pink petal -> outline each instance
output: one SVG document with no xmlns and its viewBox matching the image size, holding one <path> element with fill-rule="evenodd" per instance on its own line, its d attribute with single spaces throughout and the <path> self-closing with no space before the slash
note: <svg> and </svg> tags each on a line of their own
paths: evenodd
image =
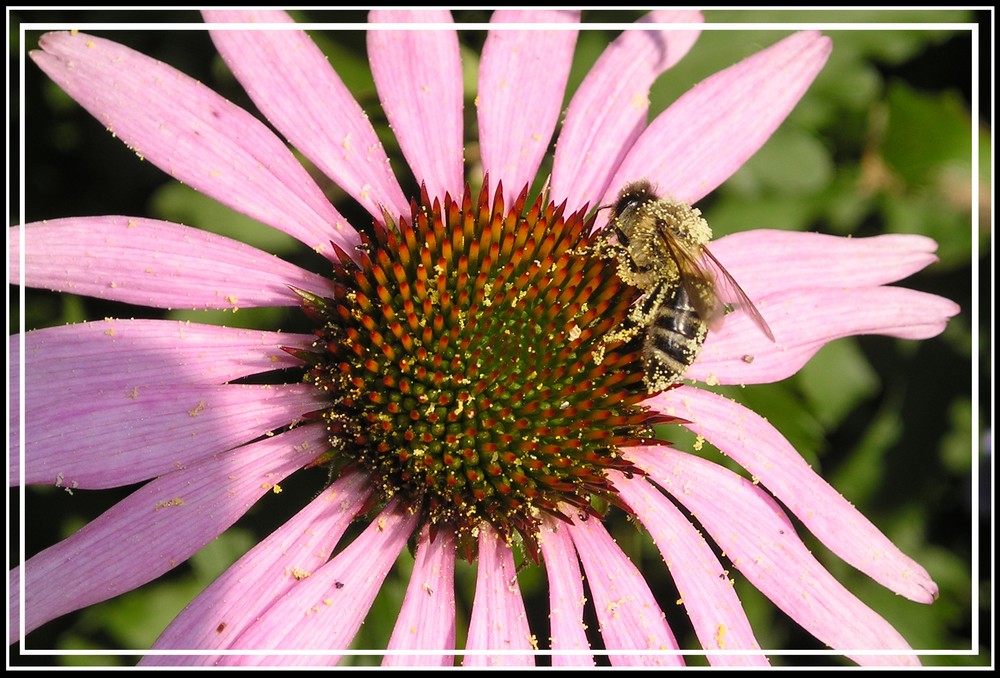
<svg viewBox="0 0 1000 678">
<path fill-rule="evenodd" d="M 283 143 L 260 121 L 198 82 L 171 67 L 114 42 L 81 33 L 48 33 L 39 40 L 43 51 L 31 51 L 31 58 L 62 88 L 139 155 L 177 179 L 232 208 L 295 237 L 320 252 L 333 240 L 349 252 L 360 242 L 355 231 L 328 202 L 323 193 Z"/>
<path fill-rule="evenodd" d="M 610 475 L 620 495 L 652 537 L 669 569 L 702 647 L 708 650 L 760 649 L 731 581 L 708 544 L 690 521 L 662 494 L 642 478 L 627 479 L 617 471 Z M 710 655 L 706 657 L 713 666 L 770 666 L 764 655 Z"/>
<path fill-rule="evenodd" d="M 712 242 L 709 249 L 752 299 L 777 292 L 804 287 L 863 287 L 883 285 L 901 280 L 936 262 L 937 243 L 932 239 L 917 235 L 891 234 L 871 237 L 849 238 L 821 234 L 759 229 L 729 235 Z"/>
<path fill-rule="evenodd" d="M 308 346 L 313 336 L 236 329 L 207 325 L 156 320 L 106 320 L 36 330 L 25 334 L 25 354 L 27 409 L 43 412 L 52 395 L 82 394 L 84 398 L 96 391 L 120 391 L 137 397 L 150 385 L 220 384 L 242 376 L 297 365 L 298 361 L 279 348 L 283 346 Z M 11 419 L 10 431 L 15 452 L 10 461 L 12 482 L 19 477 L 19 417 L 20 334 L 9 338 L 10 363 L 9 396 Z"/>
<path fill-rule="evenodd" d="M 453 196 L 460 196 L 464 185 L 463 106 L 463 76 L 457 31 L 436 30 L 390 31 L 370 28 L 367 34 L 368 56 L 378 93 L 389 123 L 418 182 L 425 182 L 429 196 L 443 197 L 447 191 Z M 446 10 L 371 10 L 368 20 L 373 23 L 411 22 L 416 23 L 452 23 L 451 13 Z"/>
<path fill-rule="evenodd" d="M 335 557 L 294 586 L 229 645 L 233 649 L 347 650 L 368 612 L 387 574 L 419 521 L 420 513 L 398 501 L 392 501 L 360 536 Z M 218 662 L 223 665 L 331 665 L 338 661 L 339 655 L 224 655 Z"/>
<path fill-rule="evenodd" d="M 217 579 L 178 615 L 153 645 L 153 649 L 201 649 L 226 648 L 273 604 L 277 602 L 327 562 L 331 553 L 371 493 L 370 477 L 361 473 L 351 473 L 340 478 L 295 516 L 252 549 Z M 210 665 L 219 659 L 217 655 L 147 655 L 140 663 L 144 665 Z"/>
<path fill-rule="evenodd" d="M 821 288 L 788 290 L 755 300 L 757 307 L 768 323 L 776 339 L 773 343 L 754 325 L 746 313 L 728 315 L 720 329 L 710 332 L 698 357 L 685 376 L 706 383 L 737 384 L 767 383 L 783 379 L 795 373 L 826 343 L 845 336 L 875 334 L 905 339 L 926 339 L 943 332 L 949 318 L 958 313 L 960 307 L 945 298 L 909 289 L 893 287 L 839 288 Z"/>
<path fill-rule="evenodd" d="M 698 389 L 685 386 L 656 396 L 644 403 L 656 411 L 673 414 L 692 422 L 685 426 L 715 446 L 742 466 L 758 481 L 769 490 L 815 535 L 838 556 L 896 593 L 918 602 L 931 603 L 937 596 L 937 586 L 921 566 L 906 556 L 869 521 L 816 473 L 808 465 L 777 430 L 756 413 L 724 397 Z"/>
<path fill-rule="evenodd" d="M 650 87 L 657 78 L 685 55 L 701 33 L 696 30 L 643 30 L 642 23 L 702 23 L 702 14 L 695 10 L 656 10 L 642 17 L 633 29 L 627 29 L 608 46 L 588 73 L 571 100 L 556 146 L 552 175 L 552 194 L 557 203 L 567 198 L 569 212 L 606 193 L 611 176 L 646 125 Z"/>
<path fill-rule="evenodd" d="M 251 246 L 197 229 L 161 221 L 129 217 L 103 216 L 70 218 L 26 224 L 24 228 L 26 268 L 24 275 L 25 285 L 160 308 L 229 309 L 235 311 L 242 307 L 299 305 L 301 301 L 289 285 L 325 296 L 331 296 L 331 287 L 325 279 Z M 20 227 L 8 228 L 9 260 L 9 282 L 16 283 L 19 279 Z"/>
<path fill-rule="evenodd" d="M 552 654 L 552 666 L 591 666 L 595 664 L 593 655 L 586 651 L 591 648 L 586 634 L 586 625 L 582 619 L 585 599 L 579 562 L 567 527 L 551 518 L 545 518 L 539 542 L 544 561 L 549 588 L 551 636 L 551 649 L 555 651 L 579 651 L 572 654 Z"/>
<path fill-rule="evenodd" d="M 503 183 L 507 201 L 512 200 L 534 177 L 548 146 L 560 113 L 578 30 L 533 30 L 493 28 L 488 35 L 482 51 L 479 74 L 477 104 L 482 162 L 493 186 Z M 579 21 L 580 12 L 576 10 L 496 10 L 490 23 L 574 23 Z"/>
<path fill-rule="evenodd" d="M 383 218 L 381 205 L 395 213 L 409 215 L 409 205 L 397 182 L 383 148 L 366 114 L 334 70 L 327 58 L 303 30 L 214 30 L 209 33 L 224 60 L 261 112 L 296 148 L 345 191 L 357 200 L 380 222 Z M 238 10 L 205 10 L 203 14 L 207 22 L 230 23 L 293 24 L 292 19 L 281 10 Z"/>
<path fill-rule="evenodd" d="M 130 388 L 63 393 L 58 382 L 30 394 L 26 407 L 25 475 L 27 484 L 54 484 L 62 487 L 93 489 L 123 486 L 174 471 L 239 445 L 300 419 L 303 415 L 321 408 L 325 402 L 316 388 L 305 384 L 270 386 L 248 385 L 175 385 L 145 384 Z M 11 440 L 11 459 L 20 454 L 19 440 Z"/>
<path fill-rule="evenodd" d="M 664 194 L 687 203 L 695 203 L 726 180 L 756 152 L 784 120 L 824 65 L 831 50 L 831 41 L 817 32 L 809 31 L 795 34 L 721 72 L 714 74 L 691 89 L 655 119 L 637 141 L 618 169 L 602 202 L 610 202 L 624 183 L 646 177 Z"/>
<path fill-rule="evenodd" d="M 446 529 L 440 530 L 432 542 L 429 536 L 429 529 L 425 528 L 418 543 L 416 558 L 401 610 L 397 618 L 387 650 L 406 650 L 454 649 L 456 632 L 455 614 L 456 610 L 454 573 L 455 567 L 455 542 L 453 534 Z M 382 666 L 454 666 L 454 655 L 394 655 L 385 655 Z"/>
<path fill-rule="evenodd" d="M 892 652 L 908 652 L 910 648 L 896 630 L 836 581 L 811 554 L 795 533 L 794 527 L 775 501 L 753 483 L 719 466 L 685 453 L 658 446 L 628 448 L 624 454 L 645 471 L 693 515 L 749 581 L 817 639 L 862 664 L 917 665 L 916 657 Z M 853 655 L 858 650 L 883 650 L 885 655 Z"/>
<path fill-rule="evenodd" d="M 56 617 L 129 591 L 176 567 L 238 520 L 257 500 L 287 476 L 307 464 L 326 449 L 325 432 L 321 426 L 308 426 L 224 453 L 184 469 L 180 469 L 152 481 L 61 542 L 33 556 L 25 564 L 25 625 L 29 631 Z"/>
<path fill-rule="evenodd" d="M 656 654 L 610 654 L 609 658 L 613 666 L 684 666 L 682 655 L 668 652 L 679 648 L 663 614 L 642 574 L 621 550 L 598 520 L 575 521 L 569 530 L 584 568 L 600 624 L 600 631 L 607 650 L 651 650 Z"/>
<path fill-rule="evenodd" d="M 466 650 L 494 650 L 505 652 L 524 651 L 524 654 L 465 654 L 463 666 L 534 666 L 532 651 L 536 648 L 527 621 L 526 611 L 517 580 L 517 573 L 511 549 L 489 525 L 484 523 L 480 528 L 476 590 L 469 625 Z"/>
<path fill-rule="evenodd" d="M 107 320 L 52 327 L 25 333 L 26 391 L 41 391 L 43 400 L 56 381 L 61 391 L 125 388 L 157 384 L 221 384 L 240 377 L 302 364 L 283 350 L 281 346 L 308 347 L 315 338 L 311 335 L 250 330 L 187 322 L 133 319 L 107 319 Z M 13 335 L 9 340 L 13 384 L 15 388 L 19 365 L 19 335 Z"/>
</svg>

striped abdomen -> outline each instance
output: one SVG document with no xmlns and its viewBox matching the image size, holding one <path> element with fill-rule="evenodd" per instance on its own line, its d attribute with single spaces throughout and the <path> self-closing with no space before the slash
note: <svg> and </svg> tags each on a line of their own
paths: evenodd
<svg viewBox="0 0 1000 678">
<path fill-rule="evenodd" d="M 692 305 L 685 284 L 669 284 L 661 282 L 649 297 L 651 304 L 649 311 L 649 319 L 643 344 L 643 355 L 646 386 L 651 393 L 663 390 L 679 380 L 697 357 L 707 332 L 707 325 Z"/>
</svg>

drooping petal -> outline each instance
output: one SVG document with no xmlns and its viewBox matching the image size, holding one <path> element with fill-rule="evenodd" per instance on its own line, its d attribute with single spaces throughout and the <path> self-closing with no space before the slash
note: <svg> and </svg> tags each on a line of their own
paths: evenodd
<svg viewBox="0 0 1000 678">
<path fill-rule="evenodd" d="M 210 30 L 213 41 L 227 65 L 265 117 L 305 156 L 380 221 L 383 217 L 381 205 L 398 214 L 409 214 L 409 206 L 390 167 L 388 158 L 366 114 L 334 70 L 327 58 L 304 31 L 296 29 L 274 30 Z M 203 10 L 205 21 L 219 23 L 295 24 L 283 10 Z"/>
<path fill-rule="evenodd" d="M 453 533 L 442 529 L 432 541 L 429 536 L 429 529 L 425 528 L 419 540 L 414 566 L 400 612 L 397 618 L 387 649 L 400 651 L 409 649 L 430 650 L 438 648 L 454 650 L 456 631 L 456 610 L 454 572 L 455 566 L 455 542 Z M 383 666 L 454 666 L 454 655 L 415 655 L 393 654 L 384 656 Z"/>
<path fill-rule="evenodd" d="M 393 31 L 369 28 L 367 39 L 369 61 L 382 106 L 403 152 L 418 182 L 425 182 L 429 196 L 443 197 L 447 191 L 453 196 L 460 196 L 463 188 L 463 75 L 457 31 L 421 30 Z M 369 22 L 453 23 L 448 10 L 397 10 L 380 9 L 369 12 Z"/>
<path fill-rule="evenodd" d="M 350 473 L 341 477 L 291 519 L 253 548 L 210 585 L 178 615 L 153 645 L 153 650 L 225 648 L 271 606 L 327 562 L 334 548 L 371 493 L 370 478 L 364 473 Z M 219 658 L 212 655 L 147 655 L 140 663 L 144 665 L 210 665 Z"/>
<path fill-rule="evenodd" d="M 611 666 L 682 666 L 684 662 L 680 654 L 669 652 L 679 648 L 663 614 L 642 574 L 621 550 L 598 519 L 575 521 L 569 530 L 584 568 L 588 585 L 593 596 L 601 633 L 607 650 L 648 650 L 651 654 L 609 654 Z"/>
<path fill-rule="evenodd" d="M 301 299 L 289 286 L 329 297 L 331 287 L 323 278 L 275 256 L 242 243 L 198 229 L 156 220 L 118 216 L 60 218 L 7 229 L 10 255 L 9 281 L 16 284 L 21 273 L 19 263 L 21 227 L 24 231 L 26 268 L 24 273 L 25 285 L 159 308 L 210 309 L 236 310 L 243 307 L 300 305 Z"/>
<path fill-rule="evenodd" d="M 419 521 L 420 512 L 402 502 L 392 501 L 366 529 L 339 554 L 293 587 L 228 645 L 233 649 L 338 650 L 348 648 L 369 610 L 385 578 Z M 219 665 L 333 665 L 340 659 L 338 655 L 226 655 L 219 658 Z"/>
<path fill-rule="evenodd" d="M 29 631 L 56 617 L 129 591 L 176 567 L 239 519 L 257 500 L 287 476 L 325 451 L 325 432 L 321 426 L 307 426 L 224 453 L 191 466 L 177 470 L 147 484 L 66 539 L 32 557 L 25 564 L 25 625 Z M 12 610 L 17 611 L 16 601 L 12 601 Z"/>
<path fill-rule="evenodd" d="M 585 599 L 579 562 L 567 527 L 548 517 L 543 520 L 542 534 L 539 540 L 544 561 L 549 589 L 551 650 L 576 651 L 572 654 L 552 654 L 552 666 L 593 666 L 595 662 L 593 655 L 587 652 L 590 648 L 583 616 Z"/>
<path fill-rule="evenodd" d="M 781 380 L 795 373 L 826 343 L 845 336 L 876 334 L 905 339 L 925 339 L 941 334 L 950 318 L 960 310 L 956 304 L 942 297 L 908 289 L 890 286 L 855 288 L 802 288 L 780 292 L 756 300 L 757 307 L 769 325 L 776 340 L 772 342 L 756 327 L 745 312 L 729 314 L 720 328 L 709 332 L 699 356 L 684 376 L 707 383 L 732 384 L 766 383 Z"/>
<path fill-rule="evenodd" d="M 139 155 L 177 179 L 228 206 L 288 234 L 319 251 L 328 250 L 331 239 L 350 253 L 360 241 L 355 231 L 332 206 L 288 148 L 261 121 L 176 69 L 114 42 L 77 32 L 46 33 L 39 41 L 43 51 L 31 51 L 30 57 L 63 89 Z"/>
<path fill-rule="evenodd" d="M 838 556 L 896 593 L 918 602 L 931 603 L 937 596 L 937 587 L 924 568 L 906 556 L 866 518 L 824 480 L 814 472 L 782 435 L 761 416 L 726 398 L 697 388 L 683 387 L 657 395 L 644 403 L 657 411 L 672 414 L 691 422 L 685 426 L 718 448 L 741 465 L 802 521 L 807 528 Z"/>
<path fill-rule="evenodd" d="M 617 471 L 610 475 L 621 497 L 634 512 L 637 518 L 650 533 L 666 564 L 676 585 L 702 647 L 708 650 L 760 649 L 731 581 L 708 544 L 687 518 L 665 497 L 642 478 L 627 479 Z M 710 655 L 706 656 L 713 666 L 769 666 L 769 661 L 762 655 Z"/>
<path fill-rule="evenodd" d="M 46 397 L 26 404 L 26 482 L 75 488 L 96 489 L 127 485 L 182 468 L 299 420 L 304 414 L 320 409 L 324 402 L 319 390 L 304 384 L 272 386 L 248 385 L 198 385 L 186 386 L 151 384 L 138 387 L 95 392 L 84 395 L 79 391 L 64 394 L 49 388 Z M 11 440 L 11 460 L 20 454 L 19 440 Z"/>
<path fill-rule="evenodd" d="M 497 26 L 490 31 L 483 48 L 479 74 L 477 103 L 482 164 L 493 186 L 503 183 L 506 199 L 511 200 L 533 179 L 550 142 L 562 105 L 578 30 L 504 30 L 500 25 L 507 23 L 578 23 L 579 10 L 497 10 L 492 15 L 491 24 Z"/>
<path fill-rule="evenodd" d="M 512 551 L 492 527 L 484 523 L 480 528 L 477 577 L 475 595 L 469 625 L 466 650 L 490 650 L 502 652 L 497 654 L 465 654 L 463 666 L 534 666 L 532 652 L 535 648 L 532 635 L 527 623 L 527 615 L 517 580 L 517 574 Z M 502 653 L 524 651 L 515 655 Z"/>
<path fill-rule="evenodd" d="M 894 628 L 841 585 L 810 553 L 795 532 L 794 526 L 774 500 L 753 483 L 716 464 L 663 446 L 627 448 L 624 454 L 692 513 L 736 567 L 763 593 L 817 639 L 864 665 L 917 665 L 915 656 L 904 654 L 911 649 Z M 854 655 L 857 650 L 885 651 L 880 655 Z"/>
<path fill-rule="evenodd" d="M 702 23 L 702 14 L 695 10 L 656 10 L 642 17 L 633 29 L 626 30 L 604 50 L 573 96 L 556 144 L 552 175 L 552 194 L 556 203 L 568 199 L 568 211 L 579 209 L 587 202 L 605 193 L 612 174 L 646 125 L 650 87 L 659 75 L 679 61 L 688 51 L 701 33 L 696 30 L 643 29 L 643 23 Z"/>
<path fill-rule="evenodd" d="M 601 204 L 614 199 L 614 193 L 625 183 L 641 178 L 648 178 L 661 193 L 687 203 L 694 203 L 724 182 L 764 143 L 784 120 L 822 68 L 831 50 L 831 41 L 813 30 L 794 34 L 723 71 L 714 74 L 691 89 L 654 120 L 636 142 L 615 174 Z"/>
<path fill-rule="evenodd" d="M 755 229 L 725 236 L 709 244 L 711 251 L 751 299 L 791 289 L 806 287 L 863 287 L 883 285 L 899 281 L 936 262 L 937 243 L 929 238 L 917 235 L 891 234 L 869 237 L 849 238 L 813 233 Z"/>
</svg>

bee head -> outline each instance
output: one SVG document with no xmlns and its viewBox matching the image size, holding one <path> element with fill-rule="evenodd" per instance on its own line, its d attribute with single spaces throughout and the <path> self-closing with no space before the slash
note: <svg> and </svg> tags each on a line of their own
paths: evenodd
<svg viewBox="0 0 1000 678">
<path fill-rule="evenodd" d="M 618 197 L 611 207 L 614 215 L 612 220 L 621 221 L 622 217 L 628 218 L 634 215 L 636 211 L 644 205 L 655 202 L 659 199 L 648 180 L 643 179 L 626 185 L 621 190 Z"/>
</svg>

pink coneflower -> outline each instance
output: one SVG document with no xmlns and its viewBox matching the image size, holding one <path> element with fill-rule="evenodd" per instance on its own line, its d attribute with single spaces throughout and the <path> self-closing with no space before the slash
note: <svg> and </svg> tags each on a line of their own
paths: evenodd
<svg viewBox="0 0 1000 678">
<path fill-rule="evenodd" d="M 693 204 L 717 187 L 768 139 L 822 68 L 832 44 L 816 32 L 797 33 L 702 82 L 646 126 L 646 95 L 651 82 L 685 54 L 698 33 L 688 30 L 627 31 L 607 48 L 572 99 L 559 132 L 547 193 L 527 199 L 559 119 L 577 30 L 507 30 L 496 27 L 483 45 L 477 104 L 484 189 L 464 187 L 461 67 L 457 34 L 450 30 L 368 31 L 369 58 L 383 107 L 422 193 L 405 196 L 365 115 L 310 38 L 299 30 L 212 30 L 215 45 L 260 112 L 303 156 L 371 213 L 374 224 L 356 229 L 337 212 L 283 142 L 259 120 L 173 68 L 108 40 L 79 33 L 47 33 L 31 57 L 50 77 L 144 159 L 213 198 L 298 239 L 330 260 L 329 270 L 313 273 L 238 242 L 172 223 L 122 216 L 67 218 L 10 229 L 11 281 L 157 308 L 231 309 L 299 305 L 316 325 L 308 336 L 157 320 L 107 320 L 29 332 L 26 344 L 25 482 L 88 489 L 147 483 L 96 520 L 11 572 L 12 643 L 16 638 L 19 583 L 24 576 L 26 629 L 140 586 L 185 561 L 298 470 L 321 465 L 331 485 L 200 594 L 162 634 L 153 649 L 346 651 L 408 540 L 416 558 L 384 662 L 452 665 L 457 642 L 455 560 L 474 561 L 478 577 L 465 636 L 463 664 L 532 664 L 536 648 L 553 650 L 552 664 L 594 664 L 593 646 L 606 648 L 612 665 L 682 664 L 674 634 L 643 573 L 615 543 L 603 522 L 604 508 L 633 515 L 659 548 L 699 642 L 707 650 L 760 650 L 714 542 L 736 570 L 817 639 L 865 664 L 917 663 L 903 637 L 834 579 L 807 550 L 776 498 L 836 555 L 902 596 L 928 604 L 937 594 L 934 582 L 807 465 L 780 433 L 756 413 L 696 385 L 647 393 L 639 351 L 604 341 L 642 294 L 621 281 L 614 261 L 593 255 L 591 230 L 609 217 L 588 208 L 612 202 L 623 184 L 643 177 L 675 200 Z M 709 384 L 755 384 L 788 378 L 831 339 L 861 333 L 916 339 L 936 336 L 958 309 L 945 299 L 888 285 L 934 262 L 934 243 L 917 235 L 846 239 L 813 234 L 751 231 L 713 241 L 710 248 L 766 317 L 774 343 L 741 312 L 710 332 L 686 377 Z M 515 551 L 546 569 L 550 601 L 548 639 L 531 628 L 518 585 Z M 341 654 L 147 656 L 147 664 L 336 664 Z M 745 469 L 749 478 L 666 442 L 679 424 L 709 441 Z M 576 22 L 576 11 L 497 11 L 492 22 Z M 290 23 L 280 11 L 210 11 L 208 22 Z M 445 11 L 375 11 L 372 22 L 451 22 Z M 297 367 L 305 380 L 277 385 L 245 384 L 244 376 Z M 763 654 L 709 654 L 712 664 L 767 665 Z M 698 12 L 666 10 L 646 17 L 655 22 L 699 22 Z M 345 545 L 341 538 L 357 519 L 366 527 Z M 583 623 L 588 604 L 599 622 L 596 630 Z M 12 465 L 23 443 L 12 433 Z M 27 268 L 17 267 L 22 234 Z"/>
</svg>

